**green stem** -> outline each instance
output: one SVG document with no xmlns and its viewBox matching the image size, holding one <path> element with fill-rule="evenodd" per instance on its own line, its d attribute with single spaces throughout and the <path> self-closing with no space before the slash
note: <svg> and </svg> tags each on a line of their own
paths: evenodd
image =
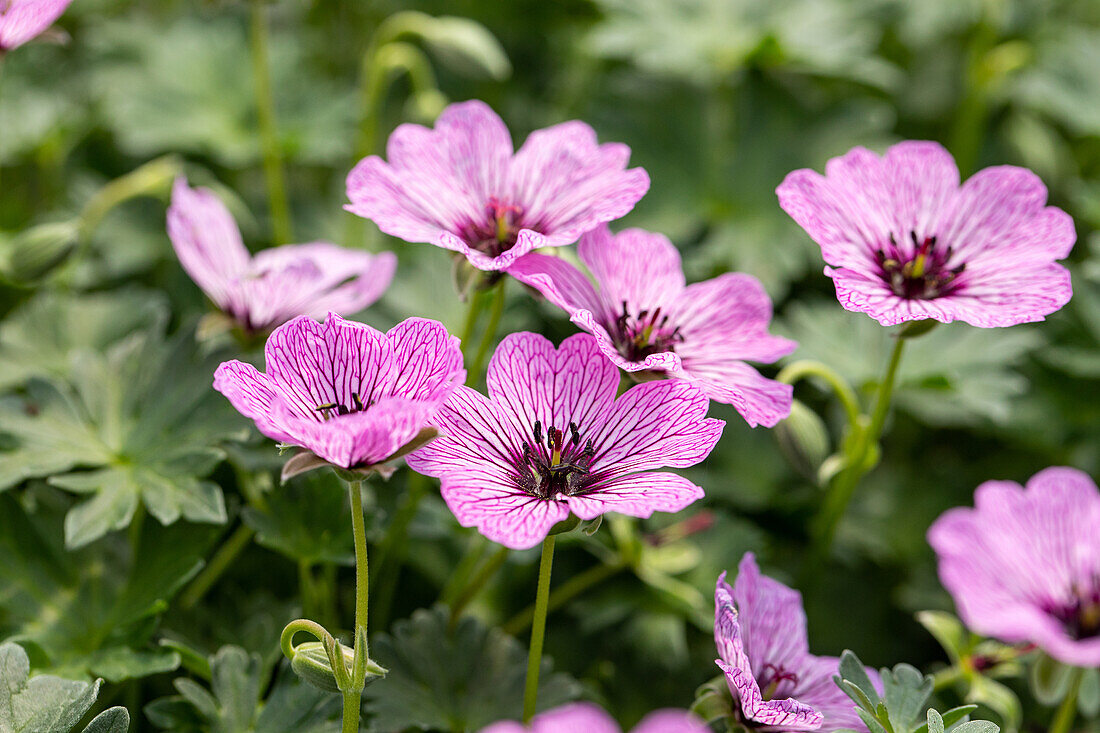
<svg viewBox="0 0 1100 733">
<path fill-rule="evenodd" d="M 355 550 L 356 564 L 355 612 L 354 631 L 354 649 L 355 669 L 365 668 L 365 662 L 369 653 L 365 643 L 367 635 L 369 588 L 368 562 L 365 525 L 361 491 L 361 481 L 349 481 L 348 486 L 351 505 L 353 537 Z M 356 674 L 352 683 L 343 691 L 343 733 L 357 733 L 359 729 L 359 721 L 362 691 L 364 686 L 362 677 Z"/>
<path fill-rule="evenodd" d="M 289 243 L 293 238 L 275 118 L 275 107 L 270 74 L 268 50 L 268 34 L 265 0 L 252 0 L 251 21 L 251 53 L 259 128 L 262 146 L 264 172 L 268 191 L 269 205 L 275 244 Z"/>
<path fill-rule="evenodd" d="M 860 480 L 873 467 L 868 464 L 868 456 L 877 446 L 889 409 L 904 346 L 906 339 L 896 338 L 892 353 L 884 376 L 880 383 L 872 413 L 868 421 L 860 419 L 860 423 L 867 422 L 864 429 L 857 423 L 852 427 L 859 431 L 848 454 L 846 467 L 831 482 L 814 529 L 815 546 L 810 556 L 822 562 L 828 551 L 840 521 Z"/>
<path fill-rule="evenodd" d="M 343 704 L 342 733 L 358 733 L 359 729 L 359 722 L 362 690 L 349 690 L 343 691 Z"/>
<path fill-rule="evenodd" d="M 480 291 L 476 291 L 471 295 L 467 309 L 466 318 L 459 336 L 460 342 L 460 347 L 466 350 L 472 337 L 479 316 L 484 306 L 484 293 Z"/>
<path fill-rule="evenodd" d="M 404 501 L 395 514 L 381 542 L 377 548 L 375 567 L 375 594 L 374 605 L 376 626 L 383 629 L 387 627 L 390 610 L 401 566 L 401 561 L 407 541 L 408 529 L 418 510 L 420 503 L 428 490 L 425 476 L 409 471 Z"/>
<path fill-rule="evenodd" d="M 188 610 L 194 607 L 232 564 L 235 560 L 249 545 L 254 535 L 254 531 L 246 525 L 241 524 L 216 552 L 209 562 L 195 578 L 181 596 L 179 602 L 180 609 Z"/>
<path fill-rule="evenodd" d="M 615 562 L 597 565 L 571 578 L 550 594 L 547 611 L 553 611 L 560 607 L 589 588 L 615 575 L 628 567 L 628 563 L 621 560 Z M 502 630 L 509 635 L 516 635 L 523 631 L 533 620 L 536 610 L 534 606 L 529 606 L 510 619 L 502 626 Z"/>
<path fill-rule="evenodd" d="M 792 385 L 806 377 L 818 377 L 827 383 L 840 401 L 845 411 L 849 425 L 856 425 L 860 414 L 860 407 L 857 395 L 848 382 L 834 370 L 823 363 L 810 360 L 800 360 L 784 367 L 776 377 L 777 381 Z"/>
<path fill-rule="evenodd" d="M 1076 667 L 1071 673 L 1070 685 L 1066 695 L 1063 699 L 1056 712 L 1049 729 L 1049 733 L 1069 733 L 1076 716 L 1078 694 L 1083 680 L 1084 670 Z"/>
<path fill-rule="evenodd" d="M 506 298 L 505 293 L 505 284 L 508 278 L 502 278 L 495 287 L 493 293 L 492 310 L 472 365 L 468 372 L 468 383 L 475 383 L 480 380 L 482 369 L 486 358 L 493 345 L 495 338 L 503 313 Z"/>
<path fill-rule="evenodd" d="M 449 624 L 452 629 L 461 615 L 462 611 L 484 586 L 496 573 L 506 560 L 508 553 L 508 547 L 500 546 L 497 550 L 481 567 L 470 581 L 459 594 L 451 607 Z"/>
<path fill-rule="evenodd" d="M 526 724 L 530 722 L 536 710 L 539 678 L 549 597 L 550 580 L 555 542 L 555 535 L 549 535 L 543 542 L 531 637 L 530 643 L 525 685 L 522 722 Z"/>
</svg>

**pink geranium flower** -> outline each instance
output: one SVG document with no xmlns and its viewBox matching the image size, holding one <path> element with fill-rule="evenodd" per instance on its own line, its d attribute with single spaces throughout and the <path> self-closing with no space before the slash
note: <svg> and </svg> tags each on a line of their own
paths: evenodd
<svg viewBox="0 0 1100 733">
<path fill-rule="evenodd" d="M 499 117 L 482 101 L 470 101 L 449 106 L 440 116 L 434 129 L 411 124 L 400 125 L 391 135 L 387 148 L 388 163 L 375 155 L 362 160 L 347 177 L 348 211 L 374 221 L 383 232 L 413 242 L 431 243 L 459 253 L 480 270 L 505 270 L 518 258 L 536 248 L 567 245 L 599 224 L 617 219 L 629 212 L 648 189 L 650 179 L 642 168 L 625 169 L 631 150 L 621 143 L 598 144 L 593 129 L 580 121 L 571 121 L 533 132 L 515 155 L 509 132 Z"/>
<path fill-rule="evenodd" d="M 409 466 L 418 472 L 441 478 L 442 497 L 463 526 L 476 526 L 485 537 L 514 549 L 532 548 L 544 539 L 553 525 L 573 514 L 587 521 L 610 511 L 646 518 L 655 510 L 677 512 L 703 496 L 702 489 L 676 474 L 650 471 L 664 466 L 687 467 L 704 460 L 719 439 L 724 422 L 706 418 L 708 399 L 699 389 L 682 380 L 658 381 L 635 386 L 616 399 L 620 373 L 600 352 L 593 337 L 583 333 L 567 338 L 557 350 L 548 339 L 530 332 L 506 336 L 493 356 L 486 375 L 488 398 L 465 386 L 457 389 L 436 417 L 444 436 L 408 457 Z"/>
<path fill-rule="evenodd" d="M 1059 208 L 1046 206 L 1047 189 L 1030 170 L 1012 166 L 987 167 L 960 185 L 959 174 L 951 155 L 937 143 L 909 141 L 892 146 L 882 158 L 861 147 L 828 162 L 825 177 L 809 169 L 791 172 L 777 190 L 781 207 L 820 245 L 840 302 L 848 310 L 866 312 L 887 327 L 911 320 L 932 319 L 946 323 L 958 319 L 979 327 L 1000 327 L 1041 320 L 1067 303 L 1072 294 L 1069 271 L 1054 262 L 1068 256 L 1076 237 L 1072 219 Z"/>
<path fill-rule="evenodd" d="M 254 421 L 260 432 L 275 440 L 306 449 L 289 464 L 292 473 L 326 464 L 349 470 L 368 470 L 435 435 L 434 413 L 465 377 L 458 339 L 448 334 L 440 322 L 410 317 L 386 333 L 330 313 L 323 325 L 303 315 L 275 329 L 265 345 L 266 373 L 237 360 L 222 363 L 215 372 L 214 388 L 226 396 L 237 410 Z"/>
<path fill-rule="evenodd" d="M 744 360 L 770 363 L 794 350 L 796 343 L 767 333 L 772 314 L 771 302 L 760 283 L 748 274 L 730 273 L 686 287 L 678 251 L 665 236 L 631 228 L 613 236 L 605 225 L 583 236 L 577 254 L 599 284 L 598 291 L 580 270 L 560 258 L 532 253 L 517 261 L 508 273 L 542 293 L 549 300 L 569 313 L 571 320 L 594 335 L 601 351 L 618 366 L 630 372 L 658 372 L 693 382 L 715 401 L 732 404 L 751 425 L 773 426 L 791 412 L 792 387 L 763 377 Z"/>
<path fill-rule="evenodd" d="M 731 589 L 722 573 L 717 582 L 715 597 L 715 639 L 720 658 L 715 661 L 725 674 L 730 691 L 739 707 L 742 720 L 749 727 L 764 727 L 777 731 L 831 731 L 839 729 L 866 730 L 851 700 L 832 680 L 839 672 L 839 658 L 820 657 L 809 654 L 805 614 L 799 592 L 761 574 L 752 553 L 746 553 L 740 563 L 735 584 Z M 868 668 L 872 681 L 879 687 L 878 675 Z"/>
<path fill-rule="evenodd" d="M 25 43 L 41 34 L 55 22 L 71 4 L 72 0 L 0 0 L 0 55 Z"/>
<path fill-rule="evenodd" d="M 288 245 L 266 249 L 251 257 L 243 243 L 239 229 L 225 205 L 209 189 L 190 189 L 185 179 L 180 178 L 175 182 L 168 214 L 168 233 L 183 268 L 216 305 L 248 332 L 262 332 L 301 314 L 320 318 L 330 311 L 348 314 L 358 312 L 377 300 L 390 284 L 396 267 L 396 257 L 390 252 L 375 254 L 350 250 L 327 243 Z"/>
<path fill-rule="evenodd" d="M 1026 489 L 1013 481 L 988 481 L 977 488 L 974 508 L 953 508 L 941 516 L 930 528 L 927 538 L 938 555 L 940 579 L 953 596 L 963 621 L 975 632 L 1012 643 L 1029 641 L 1066 664 L 1082 667 L 1100 667 L 1100 492 L 1090 477 L 1076 469 L 1055 467 L 1041 471 L 1028 481 Z"/>
<path fill-rule="evenodd" d="M 527 726 L 515 721 L 500 721 L 482 729 L 482 733 L 621 733 L 621 729 L 611 716 L 594 704 L 581 702 L 564 705 L 535 716 Z M 631 733 L 706 733 L 710 730 L 697 718 L 687 711 L 672 709 L 663 709 L 652 712 L 634 727 Z"/>
</svg>

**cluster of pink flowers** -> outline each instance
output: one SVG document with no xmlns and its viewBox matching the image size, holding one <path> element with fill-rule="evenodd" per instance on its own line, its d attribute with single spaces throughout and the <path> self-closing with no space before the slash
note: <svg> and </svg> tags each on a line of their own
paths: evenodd
<svg viewBox="0 0 1100 733">
<path fill-rule="evenodd" d="M 268 437 L 299 448 L 296 471 L 327 464 L 349 472 L 386 471 L 385 462 L 406 454 L 411 469 L 440 479 L 443 498 L 459 522 L 512 549 L 533 548 L 570 515 L 588 521 L 610 511 L 637 517 L 681 510 L 703 496 L 703 488 L 666 468 L 685 468 L 703 462 L 721 437 L 723 422 L 706 416 L 710 399 L 732 405 L 750 425 L 773 426 L 791 412 L 792 388 L 761 375 L 749 362 L 771 364 L 796 349 L 796 343 L 769 333 L 773 306 L 757 279 L 738 272 L 687 285 L 676 248 L 662 235 L 633 228 L 614 233 L 606 225 L 630 211 L 650 186 L 645 170 L 627 167 L 630 151 L 624 144 L 599 144 L 590 127 L 575 121 L 534 132 L 516 152 L 502 121 L 482 102 L 449 106 L 433 129 L 403 124 L 390 137 L 386 158 L 363 159 L 347 178 L 348 210 L 373 220 L 386 234 L 447 249 L 492 277 L 513 276 L 562 309 L 582 331 L 556 346 L 538 333 L 514 333 L 502 339 L 487 368 L 486 395 L 466 386 L 460 344 L 437 322 L 412 318 L 384 333 L 342 318 L 379 298 L 394 273 L 394 257 L 351 252 L 326 243 L 280 247 L 250 257 L 230 215 L 212 193 L 176 183 L 168 229 L 182 264 L 215 304 L 249 332 L 268 332 L 265 373 L 236 360 L 219 367 L 214 385 Z M 778 189 L 780 205 L 819 243 L 841 303 L 889 325 L 922 318 L 1000 327 L 1040 319 L 1065 304 L 1071 293 L 1067 270 L 1056 263 L 1074 244 L 1073 224 L 1063 211 L 1046 205 L 1046 190 L 1032 172 L 1008 166 L 984 170 L 962 185 L 951 157 L 935 143 L 896 144 L 882 158 L 860 148 L 828 163 L 825 176 L 809 170 L 792 172 Z M 978 511 L 955 510 L 935 525 L 930 539 L 941 556 L 941 572 L 972 628 L 1013 640 L 1031 640 L 1072 663 L 1100 664 L 1100 547 L 1089 533 L 1100 521 L 1100 495 L 1078 473 L 1043 473 L 1026 492 L 1004 485 L 981 487 Z M 714 601 L 718 661 L 745 726 L 782 731 L 867 729 L 834 681 L 839 661 L 809 654 L 800 594 L 762 575 L 748 553 L 732 587 L 719 577 Z M 536 716 L 529 730 L 619 730 L 604 712 L 579 704 Z M 681 712 L 664 712 L 635 730 L 700 732 L 702 724 Z M 1012 568 L 1051 545 L 1062 549 L 1027 578 Z M 587 274 L 551 249 L 574 244 Z M 497 733 L 527 730 L 515 722 L 490 727 Z M 641 383 L 621 392 L 623 373 Z"/>
</svg>

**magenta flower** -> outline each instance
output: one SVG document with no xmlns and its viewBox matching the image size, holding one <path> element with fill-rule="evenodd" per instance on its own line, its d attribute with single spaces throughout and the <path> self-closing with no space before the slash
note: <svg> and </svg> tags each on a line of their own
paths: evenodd
<svg viewBox="0 0 1100 733">
<path fill-rule="evenodd" d="M 400 125 L 391 135 L 387 148 L 388 163 L 375 155 L 364 159 L 348 174 L 348 211 L 374 221 L 383 232 L 411 242 L 431 243 L 459 253 L 480 270 L 506 270 L 518 258 L 536 248 L 567 245 L 597 225 L 625 216 L 649 188 L 648 174 L 641 168 L 625 169 L 631 152 L 625 144 L 598 144 L 593 130 L 579 120 L 533 132 L 515 155 L 509 132 L 499 117 L 484 103 L 474 100 L 449 106 L 440 116 L 434 129 L 410 124 Z"/>
<path fill-rule="evenodd" d="M 911 320 L 932 319 L 946 323 L 959 319 L 978 327 L 999 327 L 1040 320 L 1063 306 L 1072 295 L 1069 272 L 1054 261 L 1068 256 L 1076 237 L 1072 219 L 1060 209 L 1045 205 L 1048 190 L 1030 170 L 1012 166 L 989 167 L 959 185 L 959 173 L 950 154 L 936 143 L 908 141 L 892 146 L 882 158 L 861 147 L 828 162 L 825 177 L 809 169 L 791 172 L 777 190 L 781 207 L 818 242 L 841 304 L 850 311 L 864 311 L 887 327 Z"/>
<path fill-rule="evenodd" d="M 839 658 L 820 657 L 809 654 L 805 616 L 799 592 L 761 574 L 752 553 L 746 553 L 740 563 L 735 584 L 731 589 L 722 573 L 717 582 L 715 597 L 715 639 L 720 658 L 715 661 L 725 674 L 730 691 L 740 708 L 742 721 L 747 727 L 765 727 L 778 731 L 830 731 L 841 729 L 866 730 L 850 698 L 834 683 L 833 676 L 839 674 Z M 878 675 L 868 668 L 868 675 L 880 687 Z"/>
<path fill-rule="evenodd" d="M 975 491 L 975 508 L 957 508 L 947 511 L 931 526 L 927 538 L 939 557 L 939 576 L 953 597 L 963 620 L 973 631 L 1008 642 L 1033 642 L 1051 656 L 1067 664 L 1080 667 L 1100 667 L 1100 493 L 1089 475 L 1075 469 L 1055 467 L 1041 471 L 1028 481 L 1026 489 L 1011 481 L 988 481 Z"/>
<path fill-rule="evenodd" d="M 514 549 L 532 548 L 544 539 L 553 525 L 573 514 L 587 521 L 610 511 L 646 518 L 655 510 L 677 512 L 703 496 L 702 489 L 676 474 L 650 471 L 664 466 L 687 467 L 703 461 L 718 441 L 724 422 L 706 418 L 708 399 L 699 389 L 682 380 L 657 381 L 635 386 L 616 399 L 620 372 L 601 354 L 592 336 L 580 333 L 566 339 L 557 350 L 548 339 L 530 332 L 506 336 L 493 356 L 486 374 L 488 398 L 464 386 L 456 390 L 436 417 L 444 436 L 409 456 L 409 466 L 420 473 L 441 478 L 442 497 L 463 526 L 476 526 L 487 538 Z"/>
<path fill-rule="evenodd" d="M 226 396 L 237 410 L 254 421 L 258 430 L 272 439 L 306 449 L 288 463 L 294 473 L 328 463 L 339 468 L 368 470 L 435 435 L 433 414 L 465 377 L 458 339 L 449 335 L 439 322 L 411 317 L 385 333 L 330 313 L 323 325 L 303 315 L 275 329 L 265 346 L 266 372 L 259 372 L 252 365 L 235 360 L 222 363 L 215 372 L 214 388 Z"/>
<path fill-rule="evenodd" d="M 611 716 L 594 704 L 581 702 L 568 704 L 536 715 L 528 726 L 512 721 L 500 721 L 483 728 L 482 733 L 621 733 L 621 729 Z M 662 709 L 650 713 L 632 729 L 632 733 L 706 733 L 710 730 L 697 718 L 687 711 L 672 709 Z"/>
<path fill-rule="evenodd" d="M 73 0 L 0 0 L 0 56 L 4 52 L 20 46 L 38 36 L 46 30 L 60 17 Z"/>
<path fill-rule="evenodd" d="M 375 254 L 350 250 L 326 243 L 287 245 L 266 249 L 251 257 L 243 243 L 240 232 L 228 210 L 210 189 L 190 189 L 185 179 L 180 178 L 175 182 L 168 214 L 168 233 L 183 268 L 217 306 L 249 332 L 262 332 L 299 315 L 321 318 L 330 311 L 348 314 L 358 312 L 377 300 L 390 284 L 396 267 L 396 257 L 390 252 Z"/>
<path fill-rule="evenodd" d="M 576 267 L 557 257 L 531 253 L 516 262 L 508 273 L 542 293 L 549 300 L 569 313 L 571 320 L 594 335 L 601 351 L 618 366 L 630 372 L 658 372 L 693 382 L 713 400 L 734 405 L 749 424 L 772 426 L 789 414 L 792 400 L 792 387 L 763 377 L 744 360 L 770 363 L 796 349 L 795 342 L 768 334 L 772 304 L 759 282 L 748 274 L 732 273 L 686 287 L 678 250 L 662 235 L 631 228 L 613 236 L 605 225 L 583 236 L 577 254 L 599 284 L 598 291 Z"/>
</svg>

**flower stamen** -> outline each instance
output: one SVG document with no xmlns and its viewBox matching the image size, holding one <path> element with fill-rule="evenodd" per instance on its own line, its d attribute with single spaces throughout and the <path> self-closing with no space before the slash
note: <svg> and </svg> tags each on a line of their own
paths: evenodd
<svg viewBox="0 0 1100 733">
<path fill-rule="evenodd" d="M 521 461 L 525 469 L 519 477 L 521 487 L 528 493 L 537 497 L 547 499 L 562 495 L 575 495 L 583 491 L 595 452 L 591 439 L 585 441 L 583 450 L 577 450 L 581 443 L 581 430 L 574 421 L 568 424 L 568 441 L 564 431 L 551 425 L 546 428 L 545 440 L 541 421 L 536 420 L 532 432 L 535 443 L 523 441 Z M 544 445 L 546 450 L 545 454 L 541 451 Z"/>
<path fill-rule="evenodd" d="M 954 253 L 953 247 L 949 246 L 941 250 L 937 248 L 937 236 L 919 238 L 915 231 L 910 231 L 913 252 L 910 256 L 901 250 L 892 232 L 889 236 L 889 245 L 875 250 L 875 260 L 881 270 L 882 278 L 896 296 L 908 299 L 931 299 L 949 294 L 957 284 L 955 279 L 965 271 L 965 263 L 952 267 L 947 266 Z"/>
</svg>

